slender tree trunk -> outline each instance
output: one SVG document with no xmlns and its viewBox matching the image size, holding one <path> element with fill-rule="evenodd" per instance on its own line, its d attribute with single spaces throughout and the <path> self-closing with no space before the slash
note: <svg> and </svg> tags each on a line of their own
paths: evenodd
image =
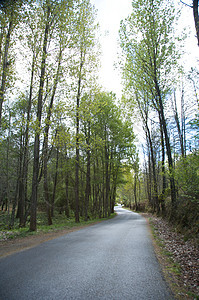
<svg viewBox="0 0 199 300">
<path fill-rule="evenodd" d="M 27 115 L 26 124 L 25 138 L 24 147 L 23 158 L 22 175 L 19 182 L 19 193 L 18 210 L 17 215 L 19 218 L 20 227 L 24 227 L 25 225 L 25 218 L 24 214 L 25 208 L 25 203 L 27 195 L 27 186 L 28 166 L 28 154 L 29 134 L 29 127 L 31 111 L 32 101 L 33 82 L 34 78 L 35 58 L 35 56 L 33 52 L 32 65 L 31 76 L 30 87 L 28 103 Z"/>
<path fill-rule="evenodd" d="M 113 172 L 111 173 L 113 174 L 112 177 L 112 188 L 110 206 L 110 213 L 114 213 L 114 209 L 116 198 L 117 183 L 117 179 L 119 171 L 119 163 L 118 165 L 113 168 L 112 166 L 112 168 Z M 112 153 L 112 157 L 113 159 L 113 155 Z"/>
<path fill-rule="evenodd" d="M 170 185 L 171 189 L 171 194 L 172 210 L 172 214 L 174 214 L 174 211 L 176 207 L 176 191 L 174 175 L 173 163 L 171 151 L 170 142 L 167 129 L 166 121 L 164 115 L 164 111 L 162 99 L 158 83 L 155 75 L 155 80 L 154 78 L 156 90 L 158 98 L 159 109 L 161 124 L 163 129 L 165 140 L 167 153 L 169 168 Z"/>
<path fill-rule="evenodd" d="M 17 180 L 15 195 L 13 204 L 12 209 L 11 217 L 10 221 L 9 228 L 10 229 L 14 227 L 15 217 L 15 212 L 17 204 L 18 190 L 19 184 L 19 180 Z"/>
<path fill-rule="evenodd" d="M 80 105 L 81 87 L 83 63 L 83 53 L 81 50 L 80 61 L 79 77 L 78 82 L 78 88 L 76 102 L 76 154 L 75 173 L 75 220 L 77 224 L 79 221 L 79 161 L 80 163 L 79 154 L 79 145 L 80 147 L 79 138 L 79 128 L 80 122 L 79 111 Z"/>
<path fill-rule="evenodd" d="M 20 153 L 18 161 L 17 172 L 17 181 L 15 191 L 14 201 L 12 206 L 12 210 L 10 222 L 9 227 L 10 229 L 13 228 L 15 219 L 15 212 L 17 204 L 18 194 L 19 185 L 19 181 L 22 175 L 21 173 L 22 171 L 22 150 L 23 152 L 22 147 L 23 149 L 22 143 L 23 145 L 22 140 L 22 134 L 21 136 L 20 149 Z"/>
<path fill-rule="evenodd" d="M 135 208 L 136 212 L 138 210 L 137 197 L 137 175 L 135 171 L 134 180 L 134 194 Z"/>
<path fill-rule="evenodd" d="M 69 204 L 69 181 L 68 166 L 68 161 L 69 159 L 66 154 L 66 166 L 67 164 L 65 179 L 65 187 L 66 193 L 65 208 L 65 214 L 67 217 L 68 218 L 70 217 Z"/>
<path fill-rule="evenodd" d="M 79 81 L 78 94 L 77 99 L 76 116 L 76 155 L 75 172 L 75 220 L 77 224 L 79 221 L 79 108 L 80 96 L 80 92 L 81 78 Z"/>
<path fill-rule="evenodd" d="M 36 223 L 37 217 L 37 207 L 38 185 L 39 165 L 39 161 L 40 139 L 40 129 L 41 125 L 42 107 L 44 80 L 46 63 L 47 51 L 47 44 L 49 32 L 49 24 L 50 8 L 48 5 L 47 19 L 45 29 L 43 46 L 43 50 L 41 68 L 41 72 L 39 90 L 37 108 L 37 127 L 35 135 L 34 147 L 34 151 L 33 172 L 32 186 L 31 205 L 30 227 L 30 231 L 35 231 L 37 227 Z"/>
<path fill-rule="evenodd" d="M 48 145 L 47 140 L 48 142 L 48 138 L 45 134 L 44 143 L 44 148 L 43 155 L 44 165 L 43 169 L 44 181 L 44 193 L 46 205 L 46 209 L 48 222 L 48 225 L 52 225 L 51 209 L 50 202 L 49 194 L 48 183 L 48 171 L 47 167 L 48 157 Z"/>
<path fill-rule="evenodd" d="M 158 189 L 157 183 L 156 168 L 156 163 L 153 145 L 151 135 L 148 124 L 148 100 L 146 99 L 144 99 L 144 108 L 143 106 L 139 100 L 139 98 L 137 94 L 136 93 L 136 98 L 139 108 L 140 112 L 143 122 L 147 140 L 148 141 L 149 155 L 149 183 L 148 190 L 151 194 L 151 164 L 152 164 L 152 168 L 153 188 L 153 204 L 152 202 L 153 209 L 159 211 Z"/>
<path fill-rule="evenodd" d="M 149 155 L 148 158 L 148 171 L 147 168 L 147 161 L 146 164 L 146 170 L 147 186 L 147 193 L 148 195 L 149 203 L 151 206 L 151 207 L 153 206 L 152 199 L 152 192 L 151 190 L 152 186 L 151 179 L 152 177 L 151 172 L 152 174 L 151 169 L 151 159 L 150 150 L 148 149 L 149 154 L 147 155 Z"/>
<path fill-rule="evenodd" d="M 10 204 L 10 176 L 9 172 L 10 166 L 10 145 L 11 127 L 11 114 L 9 110 L 9 127 L 7 140 L 7 144 L 6 159 L 6 201 L 5 199 L 6 210 L 8 214 L 8 222 L 9 224 Z"/>
<path fill-rule="evenodd" d="M 182 157 L 184 157 L 184 148 L 183 137 L 183 133 L 180 127 L 180 123 L 178 115 L 177 107 L 176 98 L 175 91 L 174 94 L 174 116 L 178 132 L 179 139 L 180 141 L 180 145 Z"/>
<path fill-rule="evenodd" d="M 199 3 L 198 5 L 198 0 L 193 0 L 193 12 L 195 25 L 197 38 L 198 42 L 198 47 L 199 45 L 199 20 L 198 7 Z"/>
<path fill-rule="evenodd" d="M 53 188 L 52 200 L 51 205 L 51 215 L 53 218 L 54 214 L 54 208 L 55 198 L 57 183 L 58 171 L 59 155 L 59 150 L 57 147 L 56 156 L 56 161 L 55 174 Z"/>
<path fill-rule="evenodd" d="M 66 198 L 65 203 L 65 214 L 68 219 L 70 217 L 69 204 L 69 178 L 68 174 L 66 174 L 65 181 Z"/>
<path fill-rule="evenodd" d="M 44 175 L 44 191 L 46 206 L 48 222 L 48 225 L 52 225 L 51 207 L 50 202 L 48 184 L 48 141 L 50 125 L 50 121 L 52 113 L 53 104 L 57 87 L 59 74 L 60 70 L 61 60 L 62 52 L 60 47 L 60 52 L 59 54 L 57 70 L 55 79 L 54 81 L 52 94 L 51 99 L 47 113 L 46 122 L 44 133 L 44 139 L 43 152 L 43 156 L 44 162 L 43 160 L 44 166 L 43 165 Z"/>
<path fill-rule="evenodd" d="M 2 55 L 3 57 L 2 52 L 3 38 L 4 37 L 5 29 L 5 25 L 4 27 L 2 23 L 1 29 L 0 38 L 0 66 L 2 61 Z"/>
<path fill-rule="evenodd" d="M 181 104 L 181 130 L 182 134 L 183 148 L 183 152 L 185 158 L 186 156 L 186 135 L 185 120 L 185 116 L 184 101 L 184 88 L 182 88 Z"/>
<path fill-rule="evenodd" d="M 85 221 L 89 220 L 88 219 L 88 213 L 89 201 L 91 192 L 90 175 L 90 122 L 88 122 L 88 133 L 86 138 L 87 150 L 87 167 L 86 178 L 86 182 L 85 199 Z"/>
<path fill-rule="evenodd" d="M 9 23 L 8 31 L 6 37 L 4 52 L 3 59 L 3 66 L 2 77 L 0 91 L 0 127 L 1 129 L 2 113 L 2 108 L 4 99 L 4 95 L 6 86 L 6 82 L 8 67 L 8 55 L 10 42 L 11 34 L 13 27 L 13 22 L 12 18 L 13 16 L 13 12 L 11 15 L 11 20 Z"/>
<path fill-rule="evenodd" d="M 115 182 L 113 186 L 113 193 L 111 205 L 111 213 L 114 213 L 114 209 L 116 198 L 116 191 L 117 185 L 116 187 L 117 176 L 115 180 L 114 182 Z"/>
<path fill-rule="evenodd" d="M 109 151 L 108 142 L 106 138 L 105 145 L 105 150 L 104 148 L 105 156 L 105 197 L 104 210 L 105 214 L 104 212 L 104 217 L 107 218 L 108 210 L 109 194 L 109 187 L 110 189 L 109 184 Z M 106 133 L 106 127 L 105 129 L 105 135 Z"/>
<path fill-rule="evenodd" d="M 97 216 L 95 215 L 98 214 L 100 218 L 101 217 L 100 213 L 101 209 L 99 197 L 99 183 L 97 174 L 97 170 L 99 170 L 99 163 L 97 155 L 97 150 L 95 154 L 96 156 L 96 157 L 93 164 L 93 180 L 94 178 L 93 187 L 93 215 Z"/>
<path fill-rule="evenodd" d="M 154 203 L 154 207 L 156 207 L 156 211 L 159 212 L 159 206 L 158 193 L 157 182 L 156 167 L 156 163 L 154 153 L 153 145 L 149 128 L 147 123 L 146 121 L 145 127 L 147 132 L 148 140 L 150 148 L 151 160 L 152 164 L 152 168 L 153 172 L 152 171 L 153 177 L 153 191 Z"/>
<path fill-rule="evenodd" d="M 163 129 L 161 125 L 161 120 L 160 123 L 160 127 L 161 137 L 162 159 L 161 163 L 162 167 L 162 185 L 161 202 L 160 200 L 161 204 L 162 213 L 164 216 L 165 212 L 165 197 L 166 183 L 165 166 L 165 153 L 164 136 Z"/>
</svg>

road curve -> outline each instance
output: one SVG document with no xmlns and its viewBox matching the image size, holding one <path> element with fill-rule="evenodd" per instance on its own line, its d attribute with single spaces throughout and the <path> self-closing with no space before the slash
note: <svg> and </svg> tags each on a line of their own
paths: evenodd
<svg viewBox="0 0 199 300">
<path fill-rule="evenodd" d="M 70 233 L 66 235 L 44 243 L 31 249 L 20 252 L 4 258 L 0 259 L 0 299 L 3 300 L 66 300 L 109 299 L 120 300 L 149 299 L 160 300 L 174 299 L 163 278 L 161 270 L 155 255 L 145 219 L 138 214 L 125 210 L 120 207 L 115 207 L 118 215 L 113 219 Z"/>
</svg>

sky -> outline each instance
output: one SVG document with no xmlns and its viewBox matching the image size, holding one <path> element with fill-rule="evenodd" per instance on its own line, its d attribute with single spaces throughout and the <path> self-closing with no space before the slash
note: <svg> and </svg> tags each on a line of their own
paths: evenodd
<svg viewBox="0 0 199 300">
<path fill-rule="evenodd" d="M 91 0 L 91 3 L 94 4 L 97 11 L 97 19 L 100 25 L 101 31 L 101 36 L 100 41 L 102 49 L 102 53 L 100 75 L 100 83 L 107 91 L 111 91 L 115 92 L 118 97 L 121 97 L 122 93 L 121 76 L 120 72 L 114 66 L 114 64 L 117 60 L 118 46 L 119 48 L 118 39 L 118 33 L 120 26 L 120 21 L 128 16 L 131 12 L 131 4 L 132 0 Z M 192 9 L 182 5 L 182 20 L 181 22 L 183 26 L 186 24 L 185 28 L 189 31 L 190 29 L 190 38 L 186 42 L 186 50 L 187 54 L 183 57 L 188 68 L 195 65 L 199 56 L 198 57 L 199 51 L 197 44 L 197 41 L 195 37 L 195 30 L 194 25 L 193 14 Z M 181 0 L 175 0 L 177 4 Z"/>
<path fill-rule="evenodd" d="M 99 23 L 101 32 L 101 36 L 100 40 L 102 49 L 102 54 L 100 74 L 100 82 L 107 91 L 112 91 L 116 93 L 120 98 L 122 89 L 121 82 L 121 76 L 118 70 L 114 66 L 114 64 L 117 60 L 118 42 L 118 33 L 120 26 L 120 21 L 128 16 L 131 11 L 131 0 L 91 0 L 91 3 L 94 4 L 96 9 L 98 10 L 97 15 L 97 19 Z"/>
</svg>

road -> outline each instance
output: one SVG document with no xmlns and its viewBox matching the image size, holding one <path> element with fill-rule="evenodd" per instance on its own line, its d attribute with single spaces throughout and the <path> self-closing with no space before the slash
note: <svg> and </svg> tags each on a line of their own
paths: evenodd
<svg viewBox="0 0 199 300">
<path fill-rule="evenodd" d="M 144 299 L 148 300 L 152 299 L 157 300 L 174 299 L 167 286 L 163 278 L 160 267 L 156 258 L 145 219 L 140 215 L 121 208 L 117 206 L 116 210 L 118 214 L 115 218 L 100 223 L 68 234 L 47 242 L 43 243 L 38 246 L 9 256 L 5 258 L 0 259 L 0 299 L 3 300 L 41 300 L 66 300 L 64 299 L 85 300 L 90 299 L 95 300 L 100 299 L 129 300 Z"/>
</svg>

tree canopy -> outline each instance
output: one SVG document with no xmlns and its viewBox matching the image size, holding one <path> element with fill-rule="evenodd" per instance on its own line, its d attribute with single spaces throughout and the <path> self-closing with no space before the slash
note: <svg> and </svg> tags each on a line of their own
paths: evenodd
<svg viewBox="0 0 199 300">
<path fill-rule="evenodd" d="M 122 53 L 119 57 L 124 87 L 122 99 L 118 99 L 113 91 L 106 91 L 99 85 L 98 72 L 100 64 L 99 26 L 96 19 L 96 10 L 89 0 L 31 1 L 9 1 L 0 2 L 0 157 L 2 164 L 2 171 L 0 175 L 0 197 L 1 207 L 7 214 L 7 225 L 11 228 L 17 223 L 21 227 L 29 224 L 30 230 L 36 231 L 38 221 L 38 211 L 45 211 L 48 225 L 52 224 L 55 213 L 65 213 L 67 219 L 74 217 L 76 222 L 95 217 L 108 217 L 114 210 L 114 206 L 117 201 L 122 202 L 137 210 L 146 208 L 159 214 L 167 215 L 174 221 L 176 215 L 181 216 L 186 203 L 194 214 L 193 218 L 197 224 L 198 202 L 198 89 L 199 71 L 195 66 L 187 73 L 183 70 L 182 55 L 179 45 L 184 42 L 179 37 L 176 28 L 177 17 L 176 6 L 172 0 L 132 0 L 132 10 L 127 18 L 121 21 L 119 36 Z M 135 134 L 134 126 L 141 122 L 144 138 L 142 149 L 136 146 L 141 138 L 141 132 Z M 194 19 L 197 25 L 196 11 L 198 7 L 193 0 Z M 187 216 L 183 222 L 188 222 Z"/>
</svg>

